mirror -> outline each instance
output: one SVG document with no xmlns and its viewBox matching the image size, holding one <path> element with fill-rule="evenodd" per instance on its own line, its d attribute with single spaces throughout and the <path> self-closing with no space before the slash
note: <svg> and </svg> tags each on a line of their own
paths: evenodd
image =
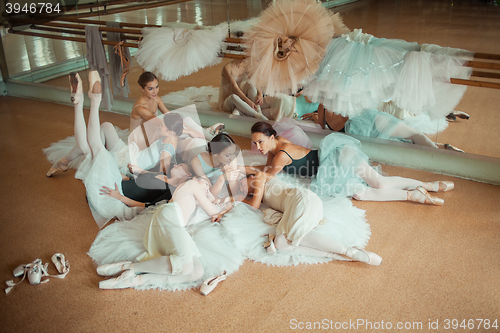
<svg viewBox="0 0 500 333">
<path fill-rule="evenodd" d="M 441 0 L 430 3 L 422 2 L 388 3 L 380 1 L 356 1 L 331 9 L 342 14 L 345 25 L 351 29 L 360 29 L 379 38 L 403 39 L 407 41 L 434 44 L 485 53 L 500 54 L 500 43 L 494 43 L 499 33 L 493 27 L 500 8 L 483 3 L 454 2 L 450 0 Z M 175 26 L 185 23 L 191 28 L 195 25 L 212 26 L 229 20 L 232 33 L 239 28 L 235 21 L 256 17 L 272 0 L 245 1 L 225 0 L 212 0 L 200 2 L 191 1 L 160 7 L 152 7 L 149 2 L 142 3 L 143 9 L 86 18 L 96 20 Z M 495 115 L 500 105 L 500 94 L 496 89 L 468 87 L 462 99 L 455 109 L 471 115 L 469 120 L 462 119 L 446 124 L 444 119 L 435 124 L 435 133 L 441 127 L 448 126 L 445 130 L 428 136 L 433 142 L 449 143 L 470 153 L 500 158 L 500 150 L 495 133 L 500 121 Z M 34 70 L 52 64 L 58 64 L 47 71 L 45 83 L 67 88 L 67 72 L 74 70 L 81 72 L 86 69 L 86 48 L 85 43 L 43 39 L 39 42 L 33 42 L 31 37 L 10 34 L 2 36 L 10 74 L 14 78 L 27 73 L 23 78 L 40 83 Z M 216 106 L 221 69 L 231 59 L 223 58 L 219 64 L 169 82 L 160 80 L 160 96 L 181 92 L 165 98 L 172 107 L 183 106 L 194 102 L 202 109 L 212 109 Z M 141 94 L 136 81 L 142 70 L 134 56 L 135 49 L 131 49 L 132 63 L 128 77 L 130 90 L 129 101 L 135 101 Z M 46 64 L 41 64 L 29 54 L 44 55 Z M 336 1 L 328 1 L 328 6 L 332 7 Z M 191 87 L 197 87 L 187 91 L 183 91 Z"/>
</svg>

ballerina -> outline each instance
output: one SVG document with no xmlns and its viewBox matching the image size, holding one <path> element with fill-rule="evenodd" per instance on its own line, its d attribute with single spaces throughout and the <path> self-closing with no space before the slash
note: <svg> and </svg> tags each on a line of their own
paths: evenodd
<svg viewBox="0 0 500 333">
<path fill-rule="evenodd" d="M 346 246 L 314 230 L 320 224 L 324 222 L 323 213 L 323 202 L 315 193 L 305 188 L 292 188 L 273 176 L 263 172 L 256 173 L 240 180 L 240 191 L 252 196 L 242 201 L 259 210 L 262 201 L 267 206 L 284 214 L 276 227 L 276 237 L 269 235 L 269 242 L 264 245 L 270 253 L 280 250 L 300 255 L 310 255 L 342 260 L 346 260 L 343 256 L 372 265 L 380 265 L 382 260 L 380 256 L 362 249 Z"/>
<path fill-rule="evenodd" d="M 246 70 L 245 65 L 242 59 L 235 59 L 225 65 L 222 70 L 221 75 L 221 81 L 220 85 L 218 106 L 221 111 L 229 112 L 237 115 L 241 112 L 249 116 L 266 120 L 268 119 L 264 114 L 263 116 L 261 109 L 264 104 L 264 100 L 262 92 L 244 81 L 246 78 Z"/>
<path fill-rule="evenodd" d="M 195 242 L 185 227 L 192 222 L 190 218 L 198 205 L 210 216 L 215 216 L 220 213 L 220 209 L 212 203 L 214 197 L 210 194 L 208 182 L 203 178 L 199 177 L 188 181 L 178 187 L 174 193 L 171 202 L 160 207 L 151 218 L 143 238 L 145 252 L 137 258 L 138 263 L 127 261 L 102 265 L 97 268 L 97 273 L 102 276 L 112 276 L 124 272 L 118 277 L 99 282 L 100 289 L 120 289 L 134 287 L 184 283 L 200 280 L 204 274 L 204 269 L 200 260 L 201 254 Z M 222 214 L 233 206 L 228 202 L 223 208 Z M 99 236 L 89 252 L 93 253 L 93 247 L 100 241 Z"/>
<path fill-rule="evenodd" d="M 239 147 L 235 144 L 233 139 L 229 135 L 222 133 L 214 137 L 208 144 L 208 152 L 201 153 L 192 159 L 191 164 L 194 173 L 198 176 L 206 179 L 210 186 L 211 193 L 216 196 L 220 193 L 227 178 L 229 187 L 237 190 L 237 178 L 241 170 L 238 167 L 237 158 L 240 152 Z"/>
<path fill-rule="evenodd" d="M 262 171 L 275 175 L 283 170 L 287 173 L 308 177 L 317 176 L 311 183 L 311 188 L 317 193 L 323 195 L 333 195 L 352 196 L 357 200 L 380 201 L 409 201 L 437 205 L 444 205 L 444 200 L 431 196 L 428 191 L 439 192 L 452 190 L 454 186 L 453 182 L 446 181 L 426 182 L 400 177 L 386 177 L 379 174 L 368 162 L 368 157 L 358 149 L 362 146 L 359 141 L 349 136 L 338 133 L 332 133 L 322 140 L 319 151 L 306 148 L 293 144 L 288 140 L 279 136 L 270 124 L 263 122 L 258 122 L 253 125 L 251 130 L 252 140 L 263 155 L 267 154 L 267 162 L 266 166 L 247 167 L 247 173 Z"/>
</svg>

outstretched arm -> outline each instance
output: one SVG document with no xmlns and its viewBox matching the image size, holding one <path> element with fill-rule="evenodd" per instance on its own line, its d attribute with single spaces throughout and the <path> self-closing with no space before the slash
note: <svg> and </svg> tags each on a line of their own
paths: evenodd
<svg viewBox="0 0 500 333">
<path fill-rule="evenodd" d="M 158 95 L 156 98 L 156 99 L 158 106 L 158 108 L 162 114 L 168 113 L 169 111 L 167 107 L 166 107 L 164 103 Z"/>
<path fill-rule="evenodd" d="M 130 207 L 145 207 L 145 203 L 139 202 L 126 197 L 119 192 L 117 184 L 115 182 L 115 189 L 114 189 L 104 186 L 100 189 L 100 194 L 102 195 L 106 195 L 121 201 L 121 202 Z"/>
<path fill-rule="evenodd" d="M 261 172 L 257 174 L 251 179 L 251 184 L 250 184 L 253 189 L 253 196 L 249 199 L 245 199 L 242 201 L 257 209 L 260 207 L 263 196 L 264 191 L 263 193 L 265 183 L 267 179 L 267 175 L 263 172 Z"/>
</svg>

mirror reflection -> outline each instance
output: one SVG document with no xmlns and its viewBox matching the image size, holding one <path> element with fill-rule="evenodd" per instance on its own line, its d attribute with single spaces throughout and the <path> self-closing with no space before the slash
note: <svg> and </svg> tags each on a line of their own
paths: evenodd
<svg viewBox="0 0 500 333">
<path fill-rule="evenodd" d="M 337 6 L 329 0 L 328 7 L 341 15 L 345 26 L 351 30 L 359 29 L 378 38 L 399 39 L 420 44 L 432 44 L 490 54 L 500 54 L 500 43 L 491 41 L 498 41 L 498 27 L 495 31 L 495 19 L 500 9 L 481 2 L 441 0 L 430 3 L 406 1 L 396 3 L 378 0 L 374 1 L 357 1 Z M 182 75 L 174 80 L 164 80 L 164 75 L 158 75 L 160 89 L 158 93 L 170 109 L 195 103 L 200 110 L 219 110 L 226 112 L 238 111 L 241 116 L 276 119 L 284 117 L 306 118 L 302 123 L 307 126 L 327 123 L 335 130 L 346 129 L 341 124 L 347 120 L 322 112 L 322 106 L 307 101 L 304 95 L 292 94 L 275 97 L 264 96 L 260 111 L 255 114 L 244 105 L 252 105 L 240 97 L 244 104 L 238 106 L 239 101 L 231 100 L 225 105 L 219 101 L 219 94 L 223 92 L 223 103 L 230 95 L 223 87 L 231 77 L 237 82 L 245 71 L 239 68 L 239 60 L 230 58 L 219 58 L 216 65 L 205 67 L 188 75 Z M 495 115 L 500 105 L 500 96 L 497 89 L 468 86 L 455 108 L 455 117 L 443 115 L 435 119 L 425 119 L 415 116 L 407 110 L 395 108 L 391 103 L 379 105 L 378 112 L 395 115 L 406 130 L 405 138 L 423 145 L 449 144 L 470 153 L 495 157 L 500 157 L 499 143 L 495 131 L 500 121 Z M 189 1 L 155 8 L 143 3 L 143 9 L 96 16 L 84 18 L 90 20 L 144 24 L 170 27 L 173 38 L 182 42 L 186 31 L 196 33 L 199 26 L 205 32 L 222 23 L 221 29 L 230 31 L 235 38 L 253 22 L 245 21 L 259 15 L 272 1 L 234 1 L 216 0 L 199 2 Z M 10 34 L 1 34 L 11 78 L 67 87 L 67 73 L 77 70 L 82 76 L 88 68 L 86 43 Z M 127 81 L 128 89 L 113 89 L 114 98 L 128 98 L 132 101 L 139 100 L 141 93 L 137 80 L 146 66 L 138 64 L 138 48 L 128 48 L 131 60 Z M 372 123 L 377 131 L 381 132 L 380 118 L 373 116 Z M 250 87 L 242 85 L 242 92 L 258 98 L 258 92 L 250 92 Z M 228 45 L 231 50 L 241 50 L 241 46 L 237 43 Z M 107 56 L 111 57 L 113 48 L 105 45 Z M 180 32 L 174 35 L 174 29 L 187 29 Z M 126 29 L 141 29 L 137 27 L 122 27 Z M 102 40 L 108 40 L 107 32 L 101 32 L 106 35 Z M 126 40 L 132 44 L 138 40 Z M 121 35 L 134 36 L 128 32 Z M 204 44 L 200 40 L 196 46 Z M 181 66 L 177 62 L 173 68 Z"/>
</svg>

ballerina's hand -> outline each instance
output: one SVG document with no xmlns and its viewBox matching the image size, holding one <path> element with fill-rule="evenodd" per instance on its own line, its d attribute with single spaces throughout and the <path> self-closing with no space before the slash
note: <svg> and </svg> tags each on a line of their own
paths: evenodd
<svg viewBox="0 0 500 333">
<path fill-rule="evenodd" d="M 100 194 L 102 195 L 106 195 L 111 197 L 117 199 L 121 196 L 120 192 L 119 192 L 117 184 L 115 182 L 115 189 L 110 188 L 106 186 L 103 186 L 100 190 Z"/>
<path fill-rule="evenodd" d="M 168 183 L 168 177 L 166 175 L 162 174 L 159 174 L 154 177 L 160 180 L 166 182 L 164 183 Z"/>
<path fill-rule="evenodd" d="M 132 174 L 136 175 L 140 174 L 144 172 L 144 169 L 143 169 L 136 165 L 130 164 L 127 165 L 127 166 L 129 170 Z"/>
<path fill-rule="evenodd" d="M 317 113 L 315 112 L 310 112 L 312 113 L 307 113 L 302 116 L 301 117 L 302 120 L 311 120 L 316 121 L 318 117 Z"/>
<path fill-rule="evenodd" d="M 213 216 L 212 215 L 211 221 L 212 223 L 216 222 L 220 222 L 224 214 L 222 213 L 218 213 L 220 214 L 217 214 Z"/>
<path fill-rule="evenodd" d="M 264 102 L 262 93 L 259 93 L 256 99 L 255 104 L 260 105 L 264 104 L 262 103 Z"/>
</svg>

